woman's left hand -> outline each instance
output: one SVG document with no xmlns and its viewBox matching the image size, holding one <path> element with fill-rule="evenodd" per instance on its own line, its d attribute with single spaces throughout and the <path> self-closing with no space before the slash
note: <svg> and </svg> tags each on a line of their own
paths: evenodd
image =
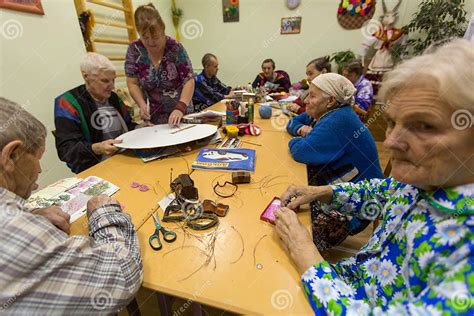
<svg viewBox="0 0 474 316">
<path fill-rule="evenodd" d="M 286 106 L 287 109 L 295 113 L 297 113 L 300 108 L 300 106 L 298 104 L 294 103 L 288 103 Z"/>
<path fill-rule="evenodd" d="M 179 125 L 184 115 L 183 114 L 180 110 L 175 109 L 175 110 L 172 111 L 169 117 L 168 124 L 171 126 L 175 126 Z"/>
<path fill-rule="evenodd" d="M 275 212 L 275 217 L 276 231 L 280 238 L 282 245 L 287 251 L 295 264 L 300 274 L 302 274 L 310 267 L 316 263 L 323 260 L 312 240 L 311 236 L 307 229 L 300 222 L 295 212 L 285 207 L 283 207 Z"/>
</svg>

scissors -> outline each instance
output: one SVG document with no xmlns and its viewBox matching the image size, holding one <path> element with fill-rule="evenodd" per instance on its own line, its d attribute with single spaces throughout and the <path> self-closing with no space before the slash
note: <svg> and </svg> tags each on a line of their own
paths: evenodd
<svg viewBox="0 0 474 316">
<path fill-rule="evenodd" d="M 167 230 L 163 227 L 161 225 L 159 217 L 157 217 L 153 214 L 152 214 L 155 224 L 155 231 L 149 238 L 149 245 L 150 245 L 152 249 L 157 251 L 161 249 L 162 248 L 162 244 L 159 236 L 160 232 L 162 233 L 164 241 L 170 243 L 175 241 L 177 237 L 176 233 L 172 231 Z"/>
</svg>

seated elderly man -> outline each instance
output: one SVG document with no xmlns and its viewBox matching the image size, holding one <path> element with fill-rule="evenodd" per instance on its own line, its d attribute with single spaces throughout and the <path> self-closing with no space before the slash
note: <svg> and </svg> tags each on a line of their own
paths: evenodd
<svg viewBox="0 0 474 316">
<path fill-rule="evenodd" d="M 196 111 L 200 111 L 226 98 L 232 98 L 233 96 L 232 88 L 223 84 L 217 77 L 217 73 L 219 69 L 219 65 L 217 57 L 213 54 L 207 53 L 202 58 L 203 71 L 195 78 L 195 89 L 193 97 L 193 103 Z"/>
<path fill-rule="evenodd" d="M 114 144 L 119 143 L 115 138 L 135 127 L 131 120 L 131 116 L 119 97 L 113 92 L 116 75 L 115 67 L 106 57 L 95 53 L 87 53 L 81 62 L 80 67 L 85 83 L 64 93 L 55 99 L 55 126 L 56 146 L 59 158 L 66 163 L 73 172 L 78 173 L 94 165 L 116 153 L 118 149 Z"/>
<path fill-rule="evenodd" d="M 328 186 L 290 186 L 282 196 L 285 206 L 276 212 L 276 230 L 302 278 L 304 291 L 316 315 L 472 315 L 474 291 L 474 131 L 472 125 L 474 98 L 472 91 L 474 84 L 474 44 L 464 40 L 456 40 L 432 52 L 403 62 L 384 77 L 379 96 L 387 105 L 386 115 L 387 127 L 385 145 L 391 156 L 393 178 L 368 180 L 355 183 L 345 183 Z M 292 210 L 311 201 L 321 203 L 326 211 L 333 210 L 371 220 L 381 217 L 382 221 L 365 246 L 354 256 L 333 264 L 325 261 L 313 244 L 309 233 Z"/>
<path fill-rule="evenodd" d="M 383 178 L 375 143 L 368 129 L 364 126 L 351 107 L 353 103 L 355 89 L 350 81 L 341 75 L 333 73 L 326 73 L 315 77 L 310 84 L 309 95 L 305 100 L 306 106 L 306 112 L 290 120 L 286 129 L 294 136 L 299 136 L 290 140 L 289 145 L 290 152 L 295 160 L 307 164 L 308 176 L 308 183 L 312 185 L 323 185 L 344 182 L 355 182 L 366 179 Z M 355 235 L 364 229 L 371 222 L 355 217 L 345 219 L 344 216 L 330 217 L 320 211 L 319 205 L 312 203 L 313 239 L 318 248 L 322 252 L 342 242 L 349 235 Z"/>
<path fill-rule="evenodd" d="M 69 225 L 69 216 L 58 207 L 54 207 L 30 212 L 24 205 L 25 201 L 37 187 L 36 181 L 41 170 L 40 161 L 45 149 L 46 128 L 34 117 L 18 105 L 0 97 L 0 220 L 2 227 L 0 231 L 0 308 L 5 314 L 20 315 L 66 315 L 79 314 L 83 315 L 116 313 L 128 303 L 139 289 L 142 279 L 142 265 L 137 237 L 129 215 L 122 213 L 120 206 L 115 199 L 104 196 L 93 197 L 88 203 L 87 210 L 90 235 L 68 237 Z"/>
<path fill-rule="evenodd" d="M 364 121 L 370 106 L 372 103 L 374 95 L 373 94 L 373 88 L 371 83 L 363 74 L 363 68 L 362 64 L 358 61 L 352 61 L 345 65 L 343 69 L 343 75 L 351 81 L 354 85 L 357 91 L 355 95 L 355 103 L 353 108 L 362 120 Z"/>
</svg>

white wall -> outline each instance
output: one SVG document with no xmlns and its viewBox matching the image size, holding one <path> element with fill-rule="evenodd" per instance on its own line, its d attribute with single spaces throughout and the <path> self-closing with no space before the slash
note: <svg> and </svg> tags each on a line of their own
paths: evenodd
<svg viewBox="0 0 474 316">
<path fill-rule="evenodd" d="M 200 60 L 205 53 L 210 52 L 218 56 L 220 63 L 220 71 L 218 75 L 223 82 L 230 85 L 243 84 L 253 80 L 260 70 L 261 63 L 266 57 L 275 59 L 277 69 L 284 69 L 289 73 L 292 83 L 305 77 L 305 66 L 312 59 L 342 50 L 350 49 L 354 51 L 358 50 L 364 37 L 361 30 L 346 31 L 338 24 L 336 16 L 339 0 L 301 0 L 301 4 L 296 10 L 290 10 L 286 8 L 284 0 L 240 0 L 240 22 L 232 23 L 223 23 L 222 14 L 222 0 L 177 0 L 178 6 L 184 10 L 182 25 L 187 23 L 190 31 L 187 36 L 182 36 L 182 41 L 192 60 L 194 68 L 202 68 Z M 281 17 L 302 16 L 302 26 L 301 33 L 296 35 L 280 35 L 280 25 Z M 417 9 L 420 0 L 404 0 L 399 8 L 400 16 L 398 26 L 406 24 Z M 474 8 L 474 0 L 466 0 L 466 10 L 471 12 Z M 378 0 L 374 19 L 382 13 L 382 3 Z M 392 9 L 397 0 L 386 0 L 387 6 Z M 193 34 L 192 30 L 199 31 Z"/>
<path fill-rule="evenodd" d="M 85 50 L 76 16 L 73 1 L 53 0 L 43 0 L 42 4 L 46 14 L 43 16 L 8 10 L 0 9 L 0 95 L 19 103 L 46 125 L 48 129 L 46 152 L 42 160 L 43 171 L 39 181 L 41 187 L 57 179 L 71 175 L 70 171 L 57 157 L 53 136 L 50 131 L 54 129 L 54 98 L 63 92 L 82 83 L 79 68 L 79 58 Z"/>
</svg>

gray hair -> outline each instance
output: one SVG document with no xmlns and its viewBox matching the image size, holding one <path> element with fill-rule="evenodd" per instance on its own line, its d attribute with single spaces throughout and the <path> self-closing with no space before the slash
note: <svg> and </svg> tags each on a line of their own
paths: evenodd
<svg viewBox="0 0 474 316">
<path fill-rule="evenodd" d="M 474 94 L 472 91 L 474 84 L 474 73 L 473 69 L 474 61 L 474 43 L 461 39 L 456 39 L 434 50 L 425 52 L 422 56 L 415 57 L 402 63 L 384 77 L 378 96 L 385 102 L 402 90 L 411 87 L 416 82 L 420 80 L 429 80 L 439 92 L 439 97 L 441 102 L 448 104 L 455 109 L 466 109 L 470 111 L 474 111 Z"/>
<path fill-rule="evenodd" d="M 23 148 L 30 153 L 36 153 L 44 143 L 47 133 L 45 126 L 41 122 L 28 112 L 21 106 L 16 103 L 1 97 L 0 98 L 0 152 L 9 143 L 16 140 L 19 140 L 23 142 Z"/>
<path fill-rule="evenodd" d="M 208 65 L 212 58 L 216 59 L 217 61 L 217 57 L 213 54 L 209 53 L 207 53 L 203 56 L 202 61 L 202 66 L 205 67 Z"/>
<path fill-rule="evenodd" d="M 81 72 L 91 75 L 98 75 L 102 71 L 116 71 L 116 69 L 112 62 L 106 57 L 100 54 L 95 53 L 91 52 L 87 52 L 82 58 L 80 65 Z"/>
</svg>

